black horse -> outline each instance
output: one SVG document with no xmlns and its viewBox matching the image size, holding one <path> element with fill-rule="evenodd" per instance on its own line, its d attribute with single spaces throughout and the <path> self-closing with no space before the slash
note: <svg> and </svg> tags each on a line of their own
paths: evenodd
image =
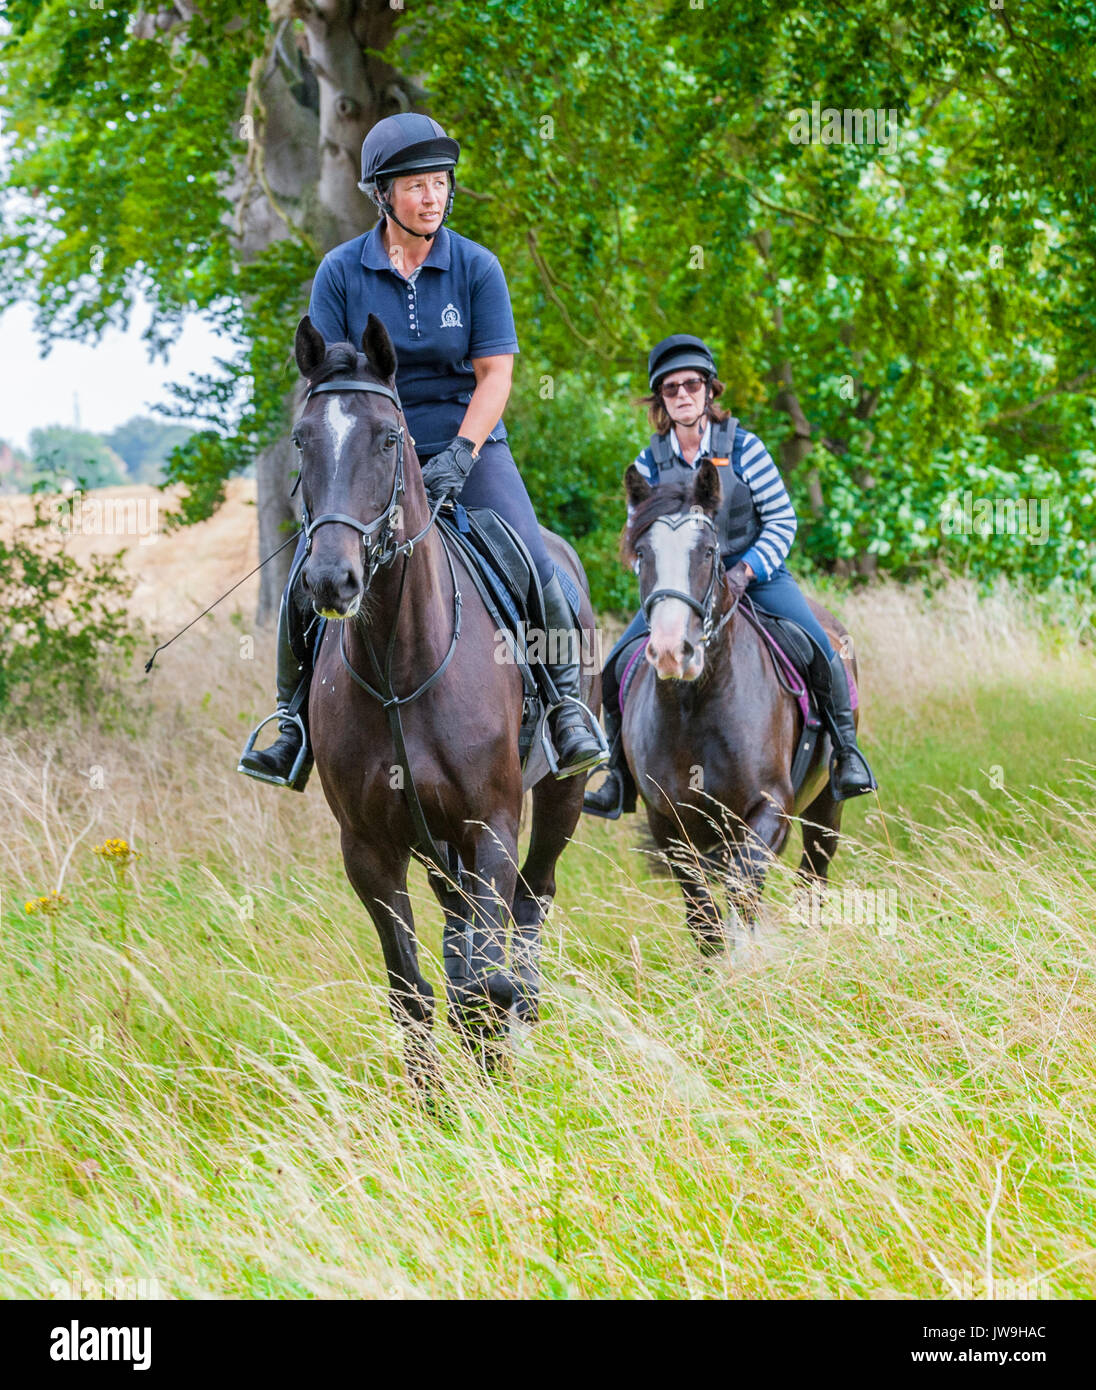
<svg viewBox="0 0 1096 1390">
<path fill-rule="evenodd" d="M 525 767 L 525 786 L 532 786 L 531 843 L 519 871 L 517 854 L 524 781 L 518 743 L 523 703 L 523 682 L 514 663 L 498 660 L 499 634 L 485 604 L 435 524 L 395 389 L 396 356 L 383 324 L 370 314 L 360 353 L 350 344 L 327 345 L 306 316 L 296 330 L 295 357 L 310 390 L 295 431 L 310 547 L 301 575 L 314 611 L 328 619 L 309 698 L 309 725 L 323 791 L 340 827 L 345 873 L 373 919 L 383 947 L 394 1017 L 406 1028 L 408 1070 L 417 1083 L 434 1075 L 433 990 L 420 968 L 407 883 L 409 861 L 427 833 L 446 863 L 430 863 L 430 882 L 445 911 L 445 960 L 451 1020 L 487 1063 L 504 1054 L 508 1024 L 537 1019 L 540 928 L 555 891 L 555 865 L 581 814 L 583 778 L 555 779 L 538 747 Z M 573 549 L 544 531 L 550 554 L 581 592 L 580 622 L 589 637 L 594 623 L 584 574 Z M 596 715 L 600 702 L 600 677 L 593 671 L 583 679 L 583 698 Z M 402 748 L 381 693 L 398 699 Z"/>
</svg>

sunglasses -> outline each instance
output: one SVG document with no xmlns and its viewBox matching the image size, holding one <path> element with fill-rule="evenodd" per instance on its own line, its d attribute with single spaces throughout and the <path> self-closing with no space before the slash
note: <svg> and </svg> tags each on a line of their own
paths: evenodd
<svg viewBox="0 0 1096 1390">
<path fill-rule="evenodd" d="M 665 399 L 671 399 L 682 391 L 686 391 L 691 395 L 695 394 L 706 384 L 703 378 L 693 377 L 677 383 L 667 384 L 660 388 L 660 395 Z"/>
</svg>

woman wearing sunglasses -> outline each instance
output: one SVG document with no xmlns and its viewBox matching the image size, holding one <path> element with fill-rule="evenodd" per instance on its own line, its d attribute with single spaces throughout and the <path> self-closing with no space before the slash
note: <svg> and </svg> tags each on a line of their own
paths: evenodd
<svg viewBox="0 0 1096 1390">
<path fill-rule="evenodd" d="M 858 745 L 844 664 L 784 563 L 797 529 L 797 518 L 782 480 L 767 450 L 758 438 L 739 424 L 730 438 L 727 412 L 716 403 L 723 390 L 711 351 L 701 339 L 681 333 L 662 340 L 648 355 L 649 419 L 656 432 L 634 463 L 649 484 L 687 480 L 704 458 L 722 454 L 723 498 L 715 519 L 728 583 L 735 596 L 745 593 L 761 608 L 796 622 L 811 636 L 830 678 L 813 682 L 833 732 L 834 756 L 830 779 L 837 801 L 876 789 L 876 781 Z M 608 657 L 603 675 L 603 705 L 611 757 L 605 783 L 585 796 L 584 810 L 611 819 L 636 806 L 636 793 L 623 755 L 616 660 L 623 647 L 649 629 L 642 610 L 637 613 Z"/>
</svg>

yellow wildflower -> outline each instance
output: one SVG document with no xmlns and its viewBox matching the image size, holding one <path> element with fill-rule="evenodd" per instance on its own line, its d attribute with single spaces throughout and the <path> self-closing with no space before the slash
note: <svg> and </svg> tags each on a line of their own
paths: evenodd
<svg viewBox="0 0 1096 1390">
<path fill-rule="evenodd" d="M 141 857 L 140 853 L 131 847 L 126 840 L 119 838 L 109 838 L 102 845 L 94 847 L 93 852 L 117 864 L 121 867 L 125 867 L 131 860 Z"/>
<path fill-rule="evenodd" d="M 35 899 L 25 901 L 25 912 L 30 913 L 38 913 L 49 914 L 57 911 L 68 903 L 68 897 L 54 889 L 49 895 L 42 895 Z"/>
</svg>

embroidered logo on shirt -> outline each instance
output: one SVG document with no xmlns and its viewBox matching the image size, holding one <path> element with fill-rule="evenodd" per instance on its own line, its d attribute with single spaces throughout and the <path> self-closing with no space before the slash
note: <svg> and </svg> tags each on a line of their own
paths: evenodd
<svg viewBox="0 0 1096 1390">
<path fill-rule="evenodd" d="M 454 305 L 450 302 L 442 312 L 441 319 L 441 327 L 446 328 L 459 328 L 463 327 L 459 311 Z"/>
</svg>

